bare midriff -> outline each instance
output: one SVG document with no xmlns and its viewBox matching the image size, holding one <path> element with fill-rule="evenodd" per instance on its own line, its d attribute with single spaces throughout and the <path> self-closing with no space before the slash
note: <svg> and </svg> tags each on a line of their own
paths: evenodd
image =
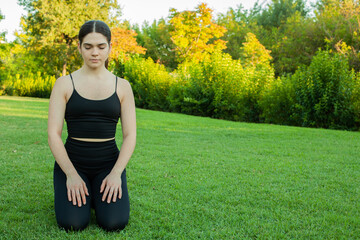
<svg viewBox="0 0 360 240">
<path fill-rule="evenodd" d="M 115 139 L 115 137 L 111 138 L 102 139 L 90 138 L 80 138 L 70 137 L 73 139 L 81 141 L 94 142 L 103 142 Z"/>
</svg>

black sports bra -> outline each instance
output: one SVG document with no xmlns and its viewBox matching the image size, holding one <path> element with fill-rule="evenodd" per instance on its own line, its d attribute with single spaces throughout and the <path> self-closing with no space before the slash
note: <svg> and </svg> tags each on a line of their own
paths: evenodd
<svg viewBox="0 0 360 240">
<path fill-rule="evenodd" d="M 120 117 L 121 106 L 120 101 L 116 92 L 117 82 L 117 78 L 116 76 L 115 92 L 108 98 L 101 100 L 93 100 L 84 98 L 76 91 L 73 79 L 70 73 L 73 86 L 73 92 L 66 105 L 65 118 L 67 125 L 68 136 L 78 138 L 97 138 L 102 139 L 115 137 L 117 123 Z"/>
</svg>

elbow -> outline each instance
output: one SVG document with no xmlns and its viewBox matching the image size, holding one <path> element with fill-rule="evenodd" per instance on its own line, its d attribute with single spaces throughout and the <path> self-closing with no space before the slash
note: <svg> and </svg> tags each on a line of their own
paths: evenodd
<svg viewBox="0 0 360 240">
<path fill-rule="evenodd" d="M 128 133 L 130 134 L 125 134 L 123 138 L 124 143 L 125 141 L 128 142 L 135 147 L 136 143 L 136 133 Z"/>
<path fill-rule="evenodd" d="M 48 143 L 50 147 L 55 141 L 56 143 L 56 140 L 61 139 L 61 133 L 59 133 L 55 131 L 48 131 Z"/>
</svg>

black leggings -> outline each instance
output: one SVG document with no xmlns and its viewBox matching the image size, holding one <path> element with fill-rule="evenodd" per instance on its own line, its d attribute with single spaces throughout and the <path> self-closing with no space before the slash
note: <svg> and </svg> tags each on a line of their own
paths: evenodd
<svg viewBox="0 0 360 240">
<path fill-rule="evenodd" d="M 100 193 L 100 187 L 104 178 L 110 173 L 118 157 L 119 151 L 114 140 L 103 142 L 85 142 L 68 138 L 65 145 L 68 155 L 77 171 L 86 184 L 89 194 L 86 198 L 86 204 L 79 207 L 68 200 L 66 182 L 66 176 L 57 163 L 55 161 L 54 172 L 55 213 L 58 225 L 66 230 L 82 230 L 89 224 L 91 208 L 95 208 L 96 219 L 99 226 L 108 231 L 121 230 L 128 224 L 130 209 L 126 178 L 126 170 L 124 170 L 121 176 L 122 184 L 122 198 L 112 202 L 102 201 L 102 193 Z"/>
</svg>

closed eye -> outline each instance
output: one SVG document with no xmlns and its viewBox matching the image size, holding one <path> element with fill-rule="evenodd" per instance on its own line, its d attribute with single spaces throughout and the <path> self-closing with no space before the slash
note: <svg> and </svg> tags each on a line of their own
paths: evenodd
<svg viewBox="0 0 360 240">
<path fill-rule="evenodd" d="M 93 46 L 93 45 L 86 43 L 84 44 L 84 48 L 88 50 L 92 48 Z M 104 43 L 100 43 L 102 44 L 97 45 L 98 48 L 102 50 L 106 48 L 106 44 Z"/>
</svg>

